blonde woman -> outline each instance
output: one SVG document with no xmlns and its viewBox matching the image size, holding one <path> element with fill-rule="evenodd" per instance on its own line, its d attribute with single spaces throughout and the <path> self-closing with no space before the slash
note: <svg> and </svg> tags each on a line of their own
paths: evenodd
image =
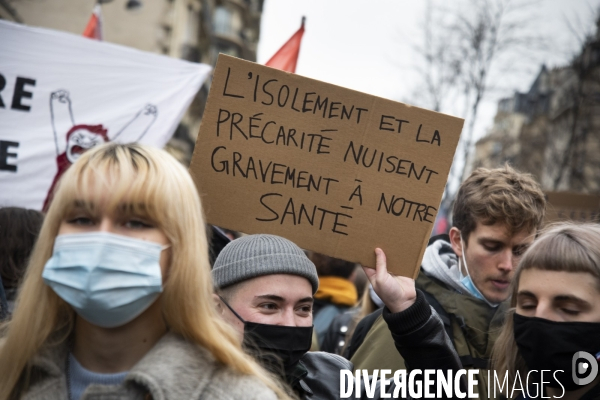
<svg viewBox="0 0 600 400">
<path fill-rule="evenodd" d="M 205 232 L 200 200 L 190 176 L 181 165 L 164 151 L 135 144 L 106 144 L 88 151 L 64 174 L 40 232 L 17 303 L 12 321 L 5 327 L 0 345 L 0 400 L 11 398 L 42 399 L 132 398 L 139 399 L 263 399 L 286 398 L 285 394 L 256 363 L 243 353 L 233 331 L 215 315 Z"/>
<path fill-rule="evenodd" d="M 510 313 L 493 350 L 493 365 L 498 382 L 504 386 L 503 396 L 513 399 L 548 398 L 560 398 L 564 400 L 596 400 L 600 398 L 600 373 L 594 378 L 594 369 L 598 374 L 598 361 L 600 357 L 600 224 L 579 225 L 563 223 L 550 228 L 538 238 L 522 257 L 514 278 Z M 574 359 L 577 352 L 584 352 L 588 355 L 579 360 L 588 367 L 580 369 Z M 500 387 L 495 387 L 496 393 L 500 393 Z M 586 368 L 589 373 L 580 375 Z M 579 376 L 577 383 L 572 376 Z M 507 382 L 503 383 L 506 374 Z"/>
</svg>

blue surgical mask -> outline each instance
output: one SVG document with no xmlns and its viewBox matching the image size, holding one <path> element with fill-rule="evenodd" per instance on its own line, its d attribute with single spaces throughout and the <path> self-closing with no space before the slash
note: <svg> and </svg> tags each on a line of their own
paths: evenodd
<svg viewBox="0 0 600 400">
<path fill-rule="evenodd" d="M 461 283 L 470 294 L 477 298 L 486 302 L 489 306 L 494 308 L 498 307 L 499 303 L 491 303 L 486 299 L 475 285 L 470 275 L 466 260 L 465 253 L 464 254 L 465 243 L 461 237 L 461 245 L 462 255 L 461 262 L 464 263 L 465 269 L 468 275 L 461 277 Z"/>
<path fill-rule="evenodd" d="M 162 276 L 159 262 L 161 251 L 169 246 L 162 246 L 157 243 L 104 232 L 59 235 L 56 239 L 52 256 L 46 263 L 42 276 L 46 284 L 50 286 L 56 294 L 73 307 L 80 316 L 95 325 L 107 328 L 122 326 L 137 317 L 153 303 L 162 291 Z"/>
</svg>

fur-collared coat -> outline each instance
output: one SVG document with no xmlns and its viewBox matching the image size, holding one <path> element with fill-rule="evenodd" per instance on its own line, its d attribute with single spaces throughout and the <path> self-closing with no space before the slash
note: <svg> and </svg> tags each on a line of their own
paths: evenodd
<svg viewBox="0 0 600 400">
<path fill-rule="evenodd" d="M 123 383 L 119 385 L 89 385 L 81 398 L 86 400 L 131 399 L 147 400 L 214 399 L 261 399 L 276 400 L 276 395 L 255 377 L 244 376 L 234 372 L 215 361 L 211 354 L 206 350 L 185 340 L 181 336 L 168 332 L 128 373 Z M 66 368 L 68 352 L 66 344 L 41 351 L 34 359 L 30 385 L 23 398 L 27 400 L 63 400 L 68 399 Z"/>
</svg>

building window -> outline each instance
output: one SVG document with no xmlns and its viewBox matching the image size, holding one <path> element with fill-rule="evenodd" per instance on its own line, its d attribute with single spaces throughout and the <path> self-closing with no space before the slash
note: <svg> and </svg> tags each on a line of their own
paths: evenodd
<svg viewBox="0 0 600 400">
<path fill-rule="evenodd" d="M 232 24 L 233 14 L 227 7 L 222 6 L 218 6 L 215 10 L 214 15 L 214 27 L 215 33 L 223 35 L 234 35 Z"/>
<path fill-rule="evenodd" d="M 239 38 L 244 25 L 242 16 L 237 9 L 233 9 L 222 5 L 217 7 L 214 12 L 214 33 L 219 35 Z"/>
</svg>

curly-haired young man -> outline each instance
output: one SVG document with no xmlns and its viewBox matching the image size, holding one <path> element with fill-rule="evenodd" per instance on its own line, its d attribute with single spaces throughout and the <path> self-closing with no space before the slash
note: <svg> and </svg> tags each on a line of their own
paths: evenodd
<svg viewBox="0 0 600 400">
<path fill-rule="evenodd" d="M 480 168 L 474 171 L 461 185 L 453 207 L 453 225 L 448 235 L 433 236 L 425 253 L 416 286 L 424 292 L 427 299 L 444 321 L 446 330 L 453 342 L 464 368 L 479 369 L 478 393 L 481 399 L 487 399 L 487 371 L 490 354 L 506 310 L 510 283 L 519 258 L 532 242 L 544 219 L 546 201 L 538 183 L 528 174 L 520 173 L 508 166 L 492 170 Z M 405 368 L 404 360 L 394 353 L 380 313 L 374 313 L 364 319 L 356 329 L 350 345 L 351 359 L 357 369 L 388 369 L 395 370 Z"/>
</svg>

